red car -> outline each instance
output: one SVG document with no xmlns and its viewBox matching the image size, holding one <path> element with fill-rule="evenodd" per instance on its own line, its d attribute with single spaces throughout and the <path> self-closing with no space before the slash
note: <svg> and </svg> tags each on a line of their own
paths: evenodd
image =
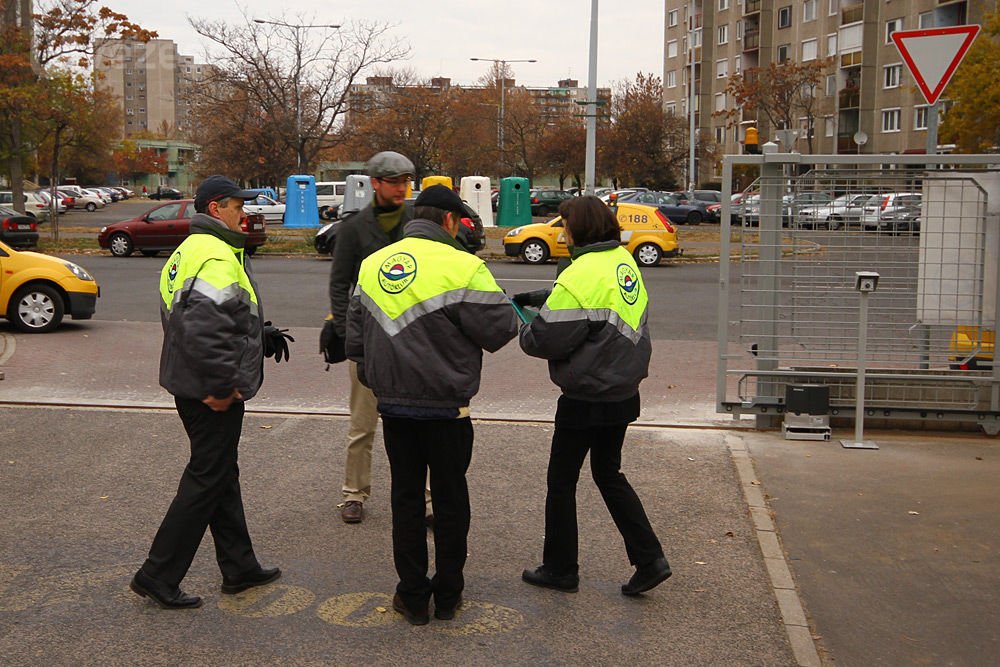
<svg viewBox="0 0 1000 667">
<path fill-rule="evenodd" d="M 114 256 L 127 257 L 137 250 L 146 256 L 154 256 L 159 252 L 176 248 L 189 234 L 190 217 L 195 213 L 193 199 L 187 199 L 158 204 L 135 218 L 111 224 L 101 229 L 98 239 L 101 248 L 109 249 Z M 248 254 L 254 254 L 257 248 L 267 242 L 266 227 L 263 215 L 253 213 L 243 220 L 243 230 L 249 234 L 246 246 Z"/>
</svg>

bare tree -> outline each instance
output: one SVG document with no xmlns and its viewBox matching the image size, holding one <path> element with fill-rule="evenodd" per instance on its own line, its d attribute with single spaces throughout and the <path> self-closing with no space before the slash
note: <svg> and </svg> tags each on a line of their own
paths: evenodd
<svg viewBox="0 0 1000 667">
<path fill-rule="evenodd" d="M 226 104 L 228 84 L 241 87 L 266 119 L 272 135 L 284 150 L 294 156 L 299 169 L 304 171 L 313 167 L 318 155 L 344 141 L 344 137 L 335 130 L 348 109 L 350 88 L 363 73 L 379 65 L 387 64 L 405 57 L 410 49 L 388 35 L 392 27 L 388 24 L 360 21 L 336 29 L 319 27 L 304 16 L 295 16 L 296 22 L 277 20 L 261 23 L 253 21 L 244 11 L 242 24 L 192 19 L 191 23 L 197 32 L 222 49 L 220 53 L 210 57 L 216 72 L 210 81 L 200 84 L 200 105 Z"/>
</svg>

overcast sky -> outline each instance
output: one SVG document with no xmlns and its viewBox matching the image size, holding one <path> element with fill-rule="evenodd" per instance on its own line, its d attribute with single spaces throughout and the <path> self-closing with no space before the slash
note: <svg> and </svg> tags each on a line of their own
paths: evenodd
<svg viewBox="0 0 1000 667">
<path fill-rule="evenodd" d="M 444 76 L 459 84 L 472 84 L 487 72 L 490 64 L 470 61 L 470 57 L 508 59 L 535 59 L 539 62 L 512 65 L 517 83 L 532 86 L 554 86 L 560 78 L 575 78 L 585 87 L 588 79 L 591 1 L 585 0 L 428 0 L 420 1 L 378 0 L 363 2 L 304 0 L 277 3 L 273 0 L 250 0 L 246 2 L 179 0 L 166 4 L 146 0 L 107 0 L 106 5 L 178 44 L 181 53 L 201 59 L 207 46 L 189 25 L 188 17 L 240 21 L 239 7 L 246 7 L 249 17 L 301 22 L 298 17 L 321 23 L 342 24 L 361 19 L 395 23 L 393 34 L 411 47 L 411 55 L 406 64 L 421 78 Z M 599 11 L 597 80 L 601 87 L 633 77 L 640 71 L 662 77 L 664 14 L 664 0 L 602 0 Z"/>
</svg>

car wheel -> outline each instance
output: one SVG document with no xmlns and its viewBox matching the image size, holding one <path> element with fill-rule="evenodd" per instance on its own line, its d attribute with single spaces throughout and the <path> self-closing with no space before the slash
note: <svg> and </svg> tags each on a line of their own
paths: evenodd
<svg viewBox="0 0 1000 667">
<path fill-rule="evenodd" d="M 827 230 L 839 230 L 842 225 L 842 219 L 838 216 L 832 216 L 827 218 Z"/>
<path fill-rule="evenodd" d="M 96 211 L 97 205 L 93 202 L 88 202 L 85 207 L 88 212 L 92 212 Z"/>
<path fill-rule="evenodd" d="M 141 254 L 144 256 L 149 257 L 153 257 L 157 256 L 159 251 L 155 250 L 140 250 Z"/>
<path fill-rule="evenodd" d="M 64 313 L 64 304 L 61 296 L 55 288 L 43 283 L 33 283 L 20 288 L 13 297 L 8 311 L 10 320 L 16 329 L 28 333 L 44 333 L 52 331 L 61 323 Z"/>
<path fill-rule="evenodd" d="M 662 253 L 659 247 L 652 243 L 643 243 L 636 248 L 634 252 L 634 257 L 639 265 L 647 267 L 656 266 L 659 264 L 662 257 Z"/>
<path fill-rule="evenodd" d="M 127 257 L 131 255 L 134 249 L 132 241 L 126 233 L 118 232 L 111 236 L 109 240 L 109 249 L 114 256 L 121 257 Z"/>
<path fill-rule="evenodd" d="M 549 250 L 547 245 L 543 242 L 537 239 L 533 239 L 524 243 L 521 250 L 521 257 L 526 263 L 533 264 L 541 264 L 547 261 L 549 257 Z"/>
<path fill-rule="evenodd" d="M 692 225 L 699 225 L 702 220 L 702 214 L 698 211 L 690 211 L 687 216 L 686 223 Z"/>
</svg>

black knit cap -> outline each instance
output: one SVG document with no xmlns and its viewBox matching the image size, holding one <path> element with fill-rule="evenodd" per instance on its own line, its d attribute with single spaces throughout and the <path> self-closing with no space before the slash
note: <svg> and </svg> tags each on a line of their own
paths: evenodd
<svg viewBox="0 0 1000 667">
<path fill-rule="evenodd" d="M 465 215 L 466 209 L 462 199 L 451 189 L 443 185 L 434 185 L 423 190 L 414 202 L 414 207 L 427 206 L 447 211 L 458 213 Z"/>
<path fill-rule="evenodd" d="M 212 175 L 203 180 L 197 189 L 194 203 L 196 212 L 205 213 L 210 202 L 232 197 L 247 200 L 252 200 L 258 196 L 258 192 L 241 189 L 234 181 L 222 175 Z"/>
</svg>

